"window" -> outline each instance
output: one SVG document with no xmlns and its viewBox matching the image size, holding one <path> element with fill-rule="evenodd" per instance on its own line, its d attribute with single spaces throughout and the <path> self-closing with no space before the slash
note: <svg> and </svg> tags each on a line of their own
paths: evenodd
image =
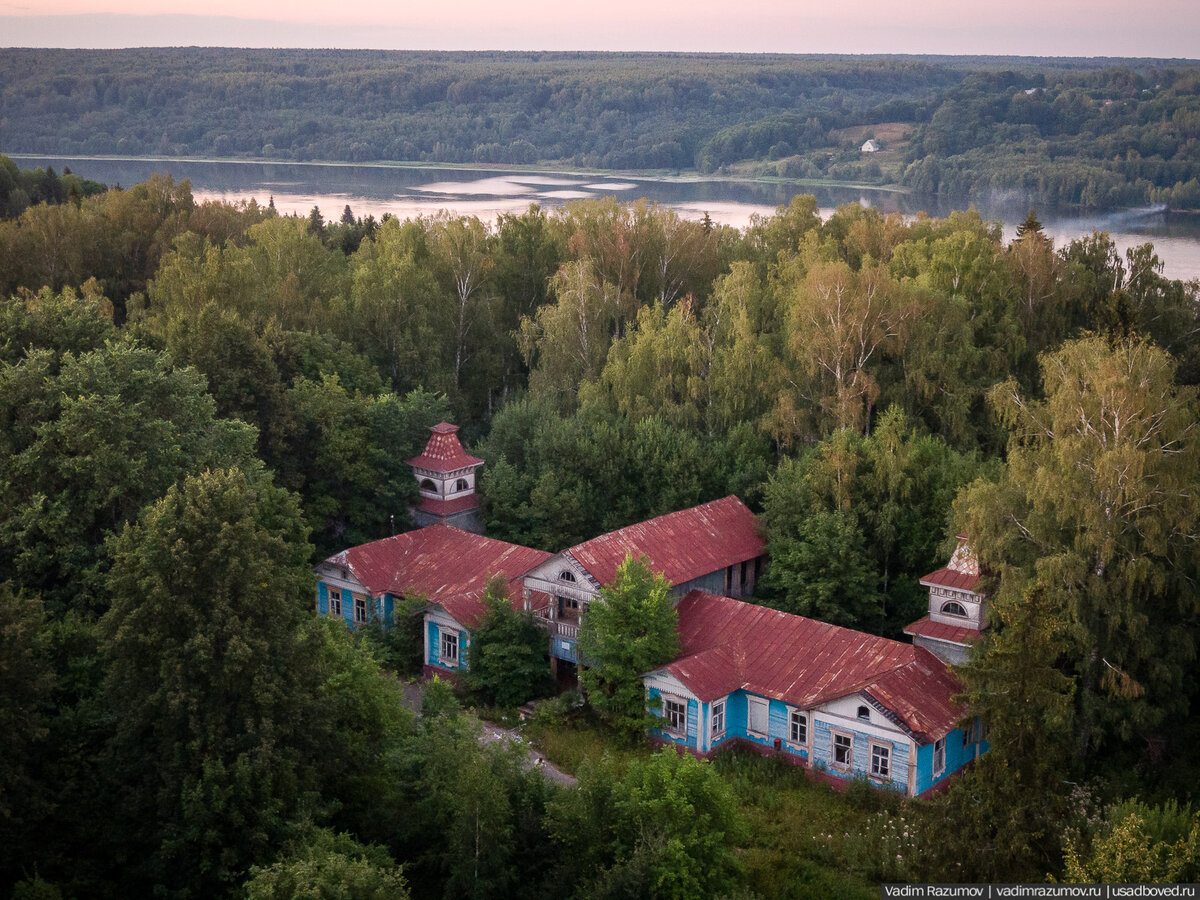
<svg viewBox="0 0 1200 900">
<path fill-rule="evenodd" d="M 426 478 L 421 481 L 419 486 L 420 490 L 433 493 L 438 493 L 437 485 L 430 479 Z"/>
<path fill-rule="evenodd" d="M 833 733 L 833 767 L 848 770 L 852 767 L 853 757 L 853 738 L 848 735 Z"/>
<path fill-rule="evenodd" d="M 457 634 L 442 630 L 441 634 L 439 659 L 442 664 L 457 664 L 459 653 L 459 643 Z"/>
<path fill-rule="evenodd" d="M 871 748 L 871 775 L 880 778 L 890 778 L 890 746 L 876 743 L 872 743 Z"/>
<path fill-rule="evenodd" d="M 354 622 L 360 624 L 366 622 L 366 599 L 363 597 L 354 597 Z"/>
<path fill-rule="evenodd" d="M 941 611 L 944 614 L 967 618 L 967 613 L 965 607 L 959 603 L 954 601 L 950 601 L 942 604 Z"/>
<path fill-rule="evenodd" d="M 860 705 L 857 709 L 857 719 L 869 721 L 870 717 L 869 708 L 864 705 Z"/>
<path fill-rule="evenodd" d="M 454 490 L 457 492 L 466 491 L 470 489 L 470 485 L 466 479 L 458 478 L 455 483 Z"/>
<path fill-rule="evenodd" d="M 792 712 L 790 718 L 790 739 L 792 743 L 799 744 L 807 744 L 807 717 L 804 713 L 796 712 Z"/>
<path fill-rule="evenodd" d="M 725 701 L 721 700 L 714 703 L 712 707 L 712 723 L 711 736 L 715 738 L 721 735 L 725 732 Z"/>
<path fill-rule="evenodd" d="M 937 775 L 943 772 L 945 768 L 946 752 L 946 738 L 944 737 L 937 740 L 934 745 L 933 764 L 933 773 Z"/>
<path fill-rule="evenodd" d="M 670 731 L 683 735 L 687 735 L 686 703 L 680 700 L 663 697 L 664 713 Z"/>
<path fill-rule="evenodd" d="M 767 700 L 755 697 L 748 697 L 748 731 L 759 736 L 766 736 L 768 732 L 769 710 L 769 705 Z"/>
<path fill-rule="evenodd" d="M 560 572 L 559 577 L 560 580 L 566 582 L 575 582 L 576 578 L 572 572 L 568 570 L 564 570 Z"/>
<path fill-rule="evenodd" d="M 341 590 L 329 589 L 328 594 L 328 611 L 331 616 L 338 617 L 342 617 L 342 605 Z"/>
</svg>

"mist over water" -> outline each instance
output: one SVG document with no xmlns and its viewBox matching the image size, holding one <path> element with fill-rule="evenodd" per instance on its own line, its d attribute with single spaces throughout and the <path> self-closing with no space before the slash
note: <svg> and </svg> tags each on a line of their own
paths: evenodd
<svg viewBox="0 0 1200 900">
<path fill-rule="evenodd" d="M 660 179 L 596 173 L 520 172 L 489 168 L 306 164 L 220 161 L 39 157 L 13 156 L 21 167 L 68 167 L 79 175 L 112 185 L 131 186 L 158 172 L 190 180 L 196 200 L 216 199 L 234 202 L 253 199 L 265 206 L 271 198 L 279 212 L 307 215 L 315 205 L 327 220 L 338 220 L 347 204 L 356 216 L 391 214 L 401 219 L 435 214 L 442 210 L 494 221 L 499 214 L 524 212 L 533 202 L 549 209 L 581 198 L 612 196 L 625 202 L 643 198 L 677 210 L 681 216 L 698 220 L 707 215 L 715 222 L 744 229 L 754 215 L 770 215 L 798 194 L 814 194 L 825 217 L 841 204 L 856 202 L 890 212 L 942 216 L 971 204 L 874 189 L 820 187 L 791 182 L 730 182 L 698 178 Z M 1168 278 L 1200 279 L 1200 216 L 1170 213 L 1160 207 L 1104 213 L 1085 213 L 1039 208 L 1036 214 L 1057 247 L 1097 230 L 1107 230 L 1121 251 L 1152 241 Z M 985 220 L 1002 222 L 1005 241 L 1011 239 L 1031 204 L 1015 192 L 1000 192 L 975 205 Z"/>
</svg>

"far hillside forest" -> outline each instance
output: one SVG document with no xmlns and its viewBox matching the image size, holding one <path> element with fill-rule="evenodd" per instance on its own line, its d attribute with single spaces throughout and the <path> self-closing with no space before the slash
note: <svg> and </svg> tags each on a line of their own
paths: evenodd
<svg viewBox="0 0 1200 900">
<path fill-rule="evenodd" d="M 1166 280 L 1150 244 L 1119 253 L 1105 232 L 1056 246 L 1031 212 L 1011 242 L 975 212 L 909 219 L 850 204 L 823 221 L 808 195 L 739 231 L 649 204 L 591 200 L 484 220 L 447 214 L 413 220 L 280 216 L 272 207 L 194 200 L 189 185 L 165 177 L 107 190 L 78 173 L 28 172 L 0 156 L 0 679 L 1 889 L 20 897 L 875 897 L 878 881 L 1200 881 L 1200 682 L 1200 283 Z M 919 577 L 943 565 L 964 532 L 983 564 L 992 624 L 960 676 L 992 748 L 939 798 L 906 802 L 863 784 L 842 796 L 771 760 L 728 754 L 705 764 L 607 732 L 570 697 L 550 702 L 528 727 L 580 783 L 559 789 L 500 742 L 483 744 L 446 683 L 428 687 L 419 720 L 400 704 L 401 681 L 420 665 L 412 616 L 387 633 L 315 616 L 312 564 L 344 548 L 407 530 L 416 484 L 407 465 L 441 419 L 458 423 L 466 450 L 487 460 L 478 479 L 489 536 L 551 551 L 652 516 L 736 493 L 761 515 L 770 559 L 753 602 L 894 638 L 927 610 Z M 534 104 L 516 83 L 489 86 L 497 67 L 542 65 L 531 57 L 486 59 L 454 88 L 434 65 L 403 80 L 368 75 L 390 55 L 193 52 L 187 75 L 154 76 L 176 54 L 145 51 L 129 66 L 106 54 L 38 55 L 4 78 L 4 110 L 43 108 L 21 139 L 43 152 L 54 115 L 130 135 L 146 153 L 162 141 L 209 153 L 213 125 L 192 106 L 222 90 L 229 153 L 363 144 L 366 158 L 386 151 L 390 119 L 358 134 L 351 115 L 377 115 L 393 92 L 480 107 L 452 152 L 469 153 L 523 115 L 530 140 L 575 140 L 565 122 L 609 116 L 566 58 L 548 58 L 564 83 Z M 943 113 L 1005 95 L 1003 108 L 1077 102 L 1082 116 L 1129 116 L 1111 140 L 1135 141 L 1177 181 L 1193 178 L 1196 75 L 1189 69 L 991 73 L 914 60 L 771 61 L 714 109 L 734 109 L 761 86 L 820 92 L 831 118 L 812 112 L 821 136 L 864 116 L 913 120 L 921 158 L 970 160 L 977 147 L 934 145 Z M 673 80 L 641 58 L 603 85 L 643 84 L 614 109 L 615 132 L 675 91 L 725 92 L 744 60 L 719 60 L 709 81 Z M 252 104 L 305 91 L 348 116 L 339 136 L 254 114 Z M 531 155 L 639 166 L 652 158 L 615 137 L 612 146 L 546 145 Z M 711 152 L 715 131 L 663 130 L 664 166 Z M 518 703 L 504 674 L 481 670 L 478 706 Z M 1123 148 L 1089 162 L 1128 190 L 1133 156 Z M 519 643 L 529 631 L 489 597 L 499 639 Z M 1013 133 L 1046 143 L 1034 107 Z M 486 117 L 491 97 L 510 96 L 525 109 Z M 912 96 L 882 111 L 882 83 Z"/>
<path fill-rule="evenodd" d="M 177 48 L 109 51 L 1 50 L 0 55 L 0 151 L 26 154 L 544 165 L 614 170 L 652 170 L 899 186 L 966 206 L 968 201 L 1014 196 L 1034 203 L 1111 208 L 1163 203 L 1175 209 L 1200 210 L 1200 66 L 1188 61 L 974 57 L 784 56 L 558 53 L 448 53 Z M 864 155 L 859 148 L 872 137 L 880 151 Z"/>
</svg>

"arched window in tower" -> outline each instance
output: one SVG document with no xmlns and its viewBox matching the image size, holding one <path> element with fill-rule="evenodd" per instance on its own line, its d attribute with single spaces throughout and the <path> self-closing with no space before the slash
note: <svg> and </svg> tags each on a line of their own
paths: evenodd
<svg viewBox="0 0 1200 900">
<path fill-rule="evenodd" d="M 965 607 L 959 603 L 954 601 L 950 601 L 942 604 L 941 611 L 943 614 L 963 617 L 967 617 L 967 613 Z"/>
<path fill-rule="evenodd" d="M 438 491 L 437 485 L 430 479 L 426 478 L 421 480 L 419 486 L 420 490 L 428 492 L 437 493 Z"/>
<path fill-rule="evenodd" d="M 460 478 L 456 480 L 454 487 L 455 492 L 467 491 L 471 488 L 468 482 L 465 478 Z"/>
</svg>

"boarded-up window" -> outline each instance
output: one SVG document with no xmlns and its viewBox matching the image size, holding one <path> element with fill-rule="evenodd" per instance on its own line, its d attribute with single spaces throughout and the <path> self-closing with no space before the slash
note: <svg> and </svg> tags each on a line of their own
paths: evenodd
<svg viewBox="0 0 1200 900">
<path fill-rule="evenodd" d="M 768 734 L 769 708 L 768 700 L 751 697 L 748 700 L 748 730 L 752 733 L 764 736 Z"/>
</svg>

